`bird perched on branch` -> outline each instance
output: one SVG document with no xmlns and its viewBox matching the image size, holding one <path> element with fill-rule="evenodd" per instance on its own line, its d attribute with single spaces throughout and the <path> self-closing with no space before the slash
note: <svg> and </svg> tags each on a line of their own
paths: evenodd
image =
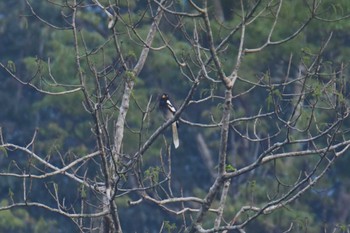
<svg viewBox="0 0 350 233">
<path fill-rule="evenodd" d="M 159 101 L 159 107 L 162 112 L 165 119 L 167 120 L 171 119 L 174 115 L 176 111 L 176 110 L 173 104 L 170 102 L 169 97 L 167 94 L 163 93 L 160 98 Z M 179 139 L 177 130 L 178 124 L 178 122 L 176 121 L 172 123 L 172 131 L 174 147 L 177 148 L 178 148 L 179 144 Z"/>
</svg>

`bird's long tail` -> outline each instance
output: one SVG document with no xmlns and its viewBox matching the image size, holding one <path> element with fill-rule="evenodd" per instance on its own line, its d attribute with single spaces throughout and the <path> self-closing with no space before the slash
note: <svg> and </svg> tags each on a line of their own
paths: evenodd
<svg viewBox="0 0 350 233">
<path fill-rule="evenodd" d="M 175 148 L 178 148 L 179 144 L 179 140 L 177 128 L 177 123 L 175 122 L 173 123 L 172 124 L 172 129 L 173 139 L 173 143 Z"/>
</svg>

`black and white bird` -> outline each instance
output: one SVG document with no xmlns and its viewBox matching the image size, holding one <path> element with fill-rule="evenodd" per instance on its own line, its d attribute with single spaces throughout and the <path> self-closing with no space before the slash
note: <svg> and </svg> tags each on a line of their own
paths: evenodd
<svg viewBox="0 0 350 233">
<path fill-rule="evenodd" d="M 171 119 L 174 115 L 176 111 L 176 110 L 173 104 L 170 102 L 169 97 L 167 94 L 163 93 L 160 98 L 159 101 L 159 107 L 162 112 L 165 119 L 167 120 Z M 172 130 L 174 147 L 177 148 L 178 148 L 179 144 L 179 139 L 177 130 L 178 124 L 178 122 L 176 121 L 172 123 Z"/>
</svg>

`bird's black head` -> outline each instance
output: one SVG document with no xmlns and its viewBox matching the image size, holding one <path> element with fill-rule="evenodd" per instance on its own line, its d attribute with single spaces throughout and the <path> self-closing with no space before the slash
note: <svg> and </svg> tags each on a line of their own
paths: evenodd
<svg viewBox="0 0 350 233">
<path fill-rule="evenodd" d="M 161 96 L 161 100 L 168 100 L 169 98 L 167 94 L 165 93 L 164 92 Z"/>
<path fill-rule="evenodd" d="M 164 108 L 166 109 L 168 99 L 169 99 L 168 95 L 165 93 L 164 93 L 160 96 L 159 101 L 159 106 L 160 108 Z"/>
</svg>

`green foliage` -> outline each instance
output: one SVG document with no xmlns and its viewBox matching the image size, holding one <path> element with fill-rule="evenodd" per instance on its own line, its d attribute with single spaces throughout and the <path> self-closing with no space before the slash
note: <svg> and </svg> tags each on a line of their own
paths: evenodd
<svg viewBox="0 0 350 233">
<path fill-rule="evenodd" d="M 42 136 L 47 139 L 38 145 L 41 150 L 45 148 L 51 151 L 56 149 L 62 147 L 63 144 L 65 139 L 68 135 L 68 132 L 67 132 L 63 129 L 56 123 L 49 123 L 46 128 L 43 128 L 43 129 L 39 131 Z"/>
<path fill-rule="evenodd" d="M 0 212 L 0 231 L 7 232 L 16 232 L 20 233 L 22 232 L 26 232 L 29 216 L 27 212 L 25 210 L 21 209 L 16 209 L 18 210 L 5 210 Z M 2 206 L 10 204 L 5 200 L 2 200 L 0 204 Z"/>
<path fill-rule="evenodd" d="M 341 232 L 345 232 L 344 233 L 348 231 L 348 226 L 345 224 L 340 224 L 339 228 Z"/>
<path fill-rule="evenodd" d="M 128 80 L 135 81 L 136 77 L 134 73 L 131 71 L 126 71 L 125 74 L 126 79 Z"/>
<path fill-rule="evenodd" d="M 47 221 L 42 217 L 41 217 L 34 226 L 33 232 L 36 233 L 44 233 L 49 231 L 52 232 L 59 232 L 59 228 L 56 221 L 52 220 Z"/>
<path fill-rule="evenodd" d="M 13 200 L 14 194 L 14 193 L 11 188 L 9 188 L 8 193 L 8 195 L 11 201 L 14 202 Z"/>
<path fill-rule="evenodd" d="M 169 221 L 165 221 L 163 222 L 165 231 L 168 233 L 176 232 L 176 224 L 174 223 L 170 223 Z"/>
<path fill-rule="evenodd" d="M 5 156 L 8 157 L 8 154 L 6 149 L 2 146 L 0 146 L 0 154 L 1 156 Z"/>
<path fill-rule="evenodd" d="M 227 173 L 228 172 L 233 172 L 237 170 L 237 169 L 230 164 L 227 164 L 225 169 Z"/>
<path fill-rule="evenodd" d="M 16 66 L 14 62 L 10 60 L 7 62 L 7 67 L 12 73 L 16 73 Z"/>
<path fill-rule="evenodd" d="M 152 185 L 153 184 L 154 184 L 158 182 L 159 180 L 159 176 L 161 171 L 161 167 L 149 167 L 144 173 L 145 179 L 150 181 Z"/>
<path fill-rule="evenodd" d="M 121 196 L 123 197 L 116 198 L 115 201 L 117 205 L 121 208 L 127 208 L 129 207 L 129 203 L 131 200 L 131 198 L 127 196 Z"/>
<path fill-rule="evenodd" d="M 276 104 L 278 104 L 282 98 L 282 96 L 281 92 L 277 89 L 272 87 L 270 90 L 268 95 L 266 99 L 267 108 L 270 112 L 275 106 L 276 108 Z"/>
<path fill-rule="evenodd" d="M 26 69 L 29 73 L 29 75 L 28 76 L 32 78 L 37 76 L 41 78 L 45 77 L 43 76 L 48 76 L 48 66 L 46 62 L 36 57 L 27 57 L 23 60 L 24 66 L 25 64 Z M 41 80 L 40 78 L 39 80 Z"/>
</svg>

